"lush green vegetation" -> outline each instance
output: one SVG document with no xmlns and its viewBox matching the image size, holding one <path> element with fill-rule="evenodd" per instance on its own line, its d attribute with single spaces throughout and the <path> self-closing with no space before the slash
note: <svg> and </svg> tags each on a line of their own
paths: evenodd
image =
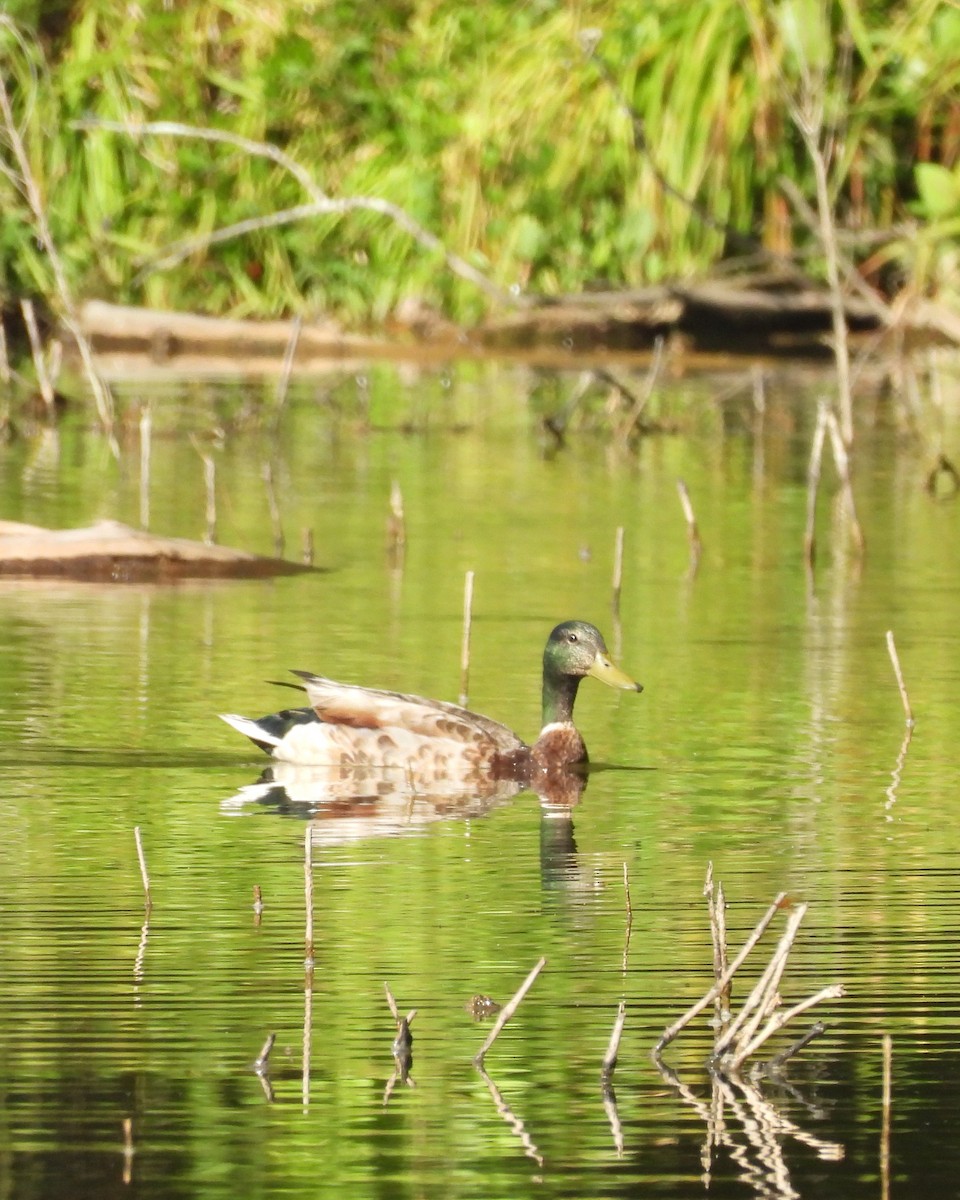
<svg viewBox="0 0 960 1200">
<path fill-rule="evenodd" d="M 294 5 L 278 0 L 188 0 L 169 6 L 86 0 L 70 5 L 8 0 L 0 50 L 11 99 L 71 282 L 79 295 L 232 314 L 335 313 L 354 321 L 386 319 L 405 299 L 417 299 L 460 318 L 475 318 L 490 301 L 387 216 L 366 210 L 300 220 L 199 248 L 177 265 L 149 270 L 170 244 L 306 202 L 303 187 L 283 165 L 223 143 L 78 129 L 76 120 L 183 122 L 273 143 L 305 167 L 328 196 L 374 196 L 394 203 L 503 288 L 552 293 L 600 285 L 628 285 L 698 272 L 748 248 L 805 256 L 817 271 L 817 242 L 798 197 L 814 204 L 814 177 L 796 117 L 819 109 L 845 251 L 879 286 L 958 294 L 956 239 L 960 230 L 960 11 L 945 0 L 780 0 L 707 0 L 691 6 L 668 0 L 471 5 L 457 0 L 410 0 L 358 6 L 320 0 Z M 8 295 L 54 292 L 5 140 L 0 167 L 0 285 Z"/>
</svg>

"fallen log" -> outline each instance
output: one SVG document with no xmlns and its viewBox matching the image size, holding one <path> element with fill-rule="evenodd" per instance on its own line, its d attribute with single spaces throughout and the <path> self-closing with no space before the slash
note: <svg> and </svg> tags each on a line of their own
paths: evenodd
<svg viewBox="0 0 960 1200">
<path fill-rule="evenodd" d="M 18 522 L 0 521 L 0 576 L 35 577 L 55 577 L 102 582 L 166 582 L 195 578 L 252 579 L 299 573 L 315 569 L 310 566 L 278 558 L 264 557 L 221 545 L 212 545 L 181 538 L 161 537 L 108 519 L 84 528 L 53 530 Z"/>
</svg>

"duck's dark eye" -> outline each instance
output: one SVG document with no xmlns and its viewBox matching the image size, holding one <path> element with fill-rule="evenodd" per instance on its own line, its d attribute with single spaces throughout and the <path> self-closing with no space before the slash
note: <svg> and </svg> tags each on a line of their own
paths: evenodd
<svg viewBox="0 0 960 1200">
<path fill-rule="evenodd" d="M 579 639 L 577 634 L 573 632 L 568 634 L 568 641 L 572 643 L 576 643 Z"/>
</svg>

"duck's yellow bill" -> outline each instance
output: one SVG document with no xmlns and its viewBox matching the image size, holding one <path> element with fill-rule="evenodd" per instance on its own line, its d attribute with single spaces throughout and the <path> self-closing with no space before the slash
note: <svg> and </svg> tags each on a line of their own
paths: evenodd
<svg viewBox="0 0 960 1200">
<path fill-rule="evenodd" d="M 614 688 L 639 692 L 643 690 L 642 685 L 632 679 L 610 661 L 604 654 L 598 653 L 587 674 Z"/>
</svg>

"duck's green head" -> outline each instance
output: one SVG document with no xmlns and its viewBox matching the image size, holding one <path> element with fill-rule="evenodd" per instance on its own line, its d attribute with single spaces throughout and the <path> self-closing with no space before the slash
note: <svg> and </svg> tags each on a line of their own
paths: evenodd
<svg viewBox="0 0 960 1200">
<path fill-rule="evenodd" d="M 603 638 L 596 626 L 582 621 L 568 621 L 554 627 L 545 646 L 543 662 L 543 681 L 544 723 L 569 720 L 580 680 L 588 675 L 618 689 L 642 692 L 642 687 L 612 663 Z"/>
</svg>

